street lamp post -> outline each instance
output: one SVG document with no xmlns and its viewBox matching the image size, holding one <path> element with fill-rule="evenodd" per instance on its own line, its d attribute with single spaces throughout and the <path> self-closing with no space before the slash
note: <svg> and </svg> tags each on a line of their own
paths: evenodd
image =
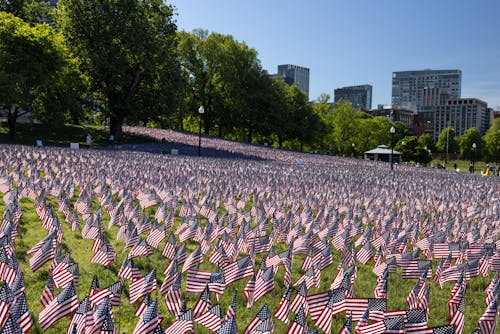
<svg viewBox="0 0 500 334">
<path fill-rule="evenodd" d="M 474 168 L 475 158 L 476 146 L 477 148 L 475 141 L 472 145 L 473 152 L 472 159 L 472 171 L 474 174 Z"/>
<path fill-rule="evenodd" d="M 445 164 L 447 164 L 448 160 L 448 155 L 449 139 L 449 129 L 448 127 L 446 134 L 446 153 Z"/>
<path fill-rule="evenodd" d="M 202 113 L 203 115 L 205 111 L 203 106 L 200 106 L 198 110 L 199 116 L 199 138 L 198 153 L 198 157 L 202 156 L 201 155 L 201 139 L 202 121 Z"/>
<path fill-rule="evenodd" d="M 393 155 L 394 139 L 395 130 L 394 126 L 391 126 L 390 130 L 391 136 L 391 158 L 390 156 L 391 164 L 391 170 L 393 170 Z"/>
<path fill-rule="evenodd" d="M 355 154 L 355 143 L 352 143 L 352 155 L 354 158 Z"/>
</svg>

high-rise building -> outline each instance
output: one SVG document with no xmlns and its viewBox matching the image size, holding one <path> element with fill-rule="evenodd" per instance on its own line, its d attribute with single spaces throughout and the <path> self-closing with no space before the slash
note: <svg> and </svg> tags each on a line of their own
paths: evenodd
<svg viewBox="0 0 500 334">
<path fill-rule="evenodd" d="M 465 131 L 470 128 L 475 127 L 483 134 L 487 131 L 491 123 L 491 110 L 488 108 L 487 103 L 481 100 L 473 98 L 466 98 L 462 99 L 450 98 L 443 104 L 436 106 L 434 121 L 434 133 L 436 138 L 441 133 L 444 128 L 449 127 L 454 128 L 457 136 L 462 136 Z"/>
<path fill-rule="evenodd" d="M 364 110 L 370 110 L 372 107 L 372 85 L 359 85 L 357 86 L 352 86 L 339 88 L 334 90 L 334 101 L 337 102 L 342 99 L 351 103 L 355 107 L 360 108 Z"/>
<path fill-rule="evenodd" d="M 277 76 L 282 77 L 286 83 L 290 85 L 295 84 L 300 89 L 305 92 L 308 97 L 309 95 L 309 75 L 310 71 L 309 68 L 302 67 L 296 65 L 286 64 L 284 65 L 278 65 L 278 71 Z"/>
<path fill-rule="evenodd" d="M 392 105 L 417 110 L 422 101 L 423 88 L 437 88 L 446 89 L 450 95 L 456 98 L 461 98 L 461 70 L 430 70 L 393 72 L 392 81 Z"/>
</svg>

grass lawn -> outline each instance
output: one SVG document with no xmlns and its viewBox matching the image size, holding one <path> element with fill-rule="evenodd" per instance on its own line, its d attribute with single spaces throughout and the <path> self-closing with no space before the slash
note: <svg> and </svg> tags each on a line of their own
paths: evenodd
<svg viewBox="0 0 500 334">
<path fill-rule="evenodd" d="M 77 289 L 80 301 L 88 294 L 93 275 L 97 276 L 102 288 L 117 281 L 117 273 L 127 253 L 122 251 L 124 246 L 123 240 L 116 240 L 117 226 L 107 229 L 109 218 L 103 209 L 103 224 L 106 230 L 106 234 L 117 253 L 117 261 L 106 268 L 99 264 L 90 263 L 92 240 L 82 238 L 81 229 L 73 232 L 60 213 L 58 215 L 63 226 L 63 256 L 68 251 L 79 266 L 80 277 Z M 49 262 L 33 274 L 28 265 L 30 256 L 25 252 L 46 235 L 47 231 L 43 229 L 34 209 L 32 200 L 22 199 L 20 203 L 23 213 L 19 227 L 19 236 L 15 241 L 15 253 L 25 275 L 26 294 L 31 315 L 36 324 L 31 333 L 44 333 L 37 322 L 38 315 L 42 308 L 39 298 L 48 278 Z M 248 280 L 244 279 L 231 284 L 221 298 L 220 302 L 224 314 L 229 305 L 234 291 L 238 291 L 237 318 L 238 332 L 242 333 L 246 326 L 266 302 L 272 313 L 277 309 L 285 289 L 283 282 L 284 268 L 280 267 L 275 278 L 275 289 L 257 302 L 251 308 L 247 308 L 242 292 Z M 468 282 L 465 311 L 465 333 L 470 333 L 477 325 L 477 321 L 484 311 L 484 290 L 494 275 L 490 274 L 487 278 L 477 277 Z M 428 279 L 427 284 L 431 287 L 430 300 L 429 326 L 448 324 L 448 305 L 449 293 L 455 283 L 450 282 L 445 284 L 442 290 L 436 282 Z M 406 299 L 417 279 L 402 279 L 400 268 L 396 273 L 389 275 L 388 292 L 388 310 L 406 309 Z M 124 293 L 121 298 L 121 306 L 113 308 L 116 329 L 119 330 L 119 334 L 132 332 L 138 321 L 134 311 L 137 305 L 129 305 L 128 288 L 130 282 L 126 280 Z M 376 282 L 376 276 L 372 273 L 373 259 L 367 265 L 357 264 L 358 269 L 354 287 L 355 296 L 361 298 L 372 297 Z M 158 289 L 164 278 L 163 270 L 169 261 L 161 256 L 166 239 L 154 251 L 152 256 L 133 259 L 144 275 L 153 268 L 157 269 Z M 309 294 L 319 293 L 328 290 L 337 273 L 336 268 L 341 259 L 341 253 L 333 249 L 334 264 L 321 272 L 320 288 L 310 288 Z M 161 327 L 165 328 L 174 321 L 174 317 L 167 312 L 161 295 L 156 291 L 152 297 L 158 298 L 160 314 L 165 318 Z M 295 255 L 292 272 L 292 282 L 296 281 L 304 272 L 301 268 L 305 255 Z M 62 333 L 67 330 L 71 317 L 65 317 L 57 322 L 45 333 Z M 185 293 L 186 273 L 183 273 L 182 296 L 188 307 L 193 307 L 199 296 L 194 294 Z M 345 322 L 345 314 L 334 316 L 332 327 L 335 334 Z M 286 333 L 289 326 L 274 318 L 275 329 L 274 333 Z M 207 261 L 211 251 L 200 266 L 200 270 L 215 271 L 217 266 Z M 195 323 L 195 333 L 212 333 L 207 328 Z M 197 243 L 189 239 L 187 243 L 189 254 L 197 247 Z M 286 249 L 287 245 L 283 242 L 275 244 L 276 253 Z M 56 198 L 47 196 L 47 203 L 57 208 Z M 257 271 L 260 260 L 267 254 L 259 253 L 254 268 Z M 176 217 L 174 225 L 169 232 L 174 230 L 181 221 L 181 217 Z M 147 209 L 147 214 L 152 216 L 156 208 L 152 207 Z M 4 203 L 0 200 L 0 213 L 4 212 Z M 292 301 L 298 290 L 294 288 L 292 294 Z M 315 328 L 309 317 L 309 328 Z M 434 270 L 438 262 L 433 262 Z M 290 322 L 295 316 L 291 313 Z M 211 302 L 216 303 L 214 295 Z M 56 295 L 62 290 L 56 289 Z"/>
<path fill-rule="evenodd" d="M 0 123 L 0 144 L 18 144 L 36 146 L 36 140 L 42 140 L 44 146 L 69 146 L 69 143 L 78 143 L 82 146 L 85 146 L 85 141 L 87 134 L 91 134 L 93 141 L 93 146 L 98 147 L 107 146 L 108 142 L 109 132 L 100 126 L 88 125 L 75 125 L 67 124 L 61 127 L 53 127 L 49 125 L 41 124 L 31 124 L 29 123 L 16 125 L 16 137 L 15 141 L 10 141 L 8 128 L 6 123 Z M 154 141 L 149 138 L 124 134 L 123 139 L 116 144 L 131 143 L 144 143 Z"/>
</svg>

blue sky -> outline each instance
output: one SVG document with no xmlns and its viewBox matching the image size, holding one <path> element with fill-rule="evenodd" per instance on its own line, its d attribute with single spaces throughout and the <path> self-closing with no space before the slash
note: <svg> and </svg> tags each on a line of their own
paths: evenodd
<svg viewBox="0 0 500 334">
<path fill-rule="evenodd" d="M 338 87 L 370 83 L 373 87 L 373 106 L 391 103 L 391 79 L 393 71 L 432 69 L 462 69 L 462 97 L 475 97 L 486 101 L 490 107 L 500 110 L 500 0 L 289 0 L 166 0 L 176 8 L 178 29 L 189 31 L 198 28 L 229 35 L 257 50 L 263 67 L 270 73 L 276 73 L 278 64 L 294 64 L 310 68 L 310 98 L 315 99 L 322 93 L 329 93 L 333 100 L 333 90 Z"/>
</svg>

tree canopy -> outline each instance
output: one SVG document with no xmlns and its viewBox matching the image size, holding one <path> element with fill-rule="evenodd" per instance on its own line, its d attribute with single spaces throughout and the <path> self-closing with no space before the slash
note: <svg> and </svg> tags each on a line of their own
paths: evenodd
<svg viewBox="0 0 500 334">
<path fill-rule="evenodd" d="M 173 20 L 172 8 L 159 0 L 99 0 L 95 1 L 61 0 L 58 5 L 59 11 L 58 23 L 72 50 L 79 57 L 82 72 L 88 76 L 91 84 L 91 89 L 102 99 L 109 116 L 111 133 L 119 140 L 122 135 L 122 125 L 126 117 L 131 116 L 136 108 L 143 112 L 165 110 L 174 98 L 174 86 L 179 77 L 179 68 L 177 64 L 176 45 L 176 26 Z"/>
<path fill-rule="evenodd" d="M 10 138 L 14 140 L 16 120 L 29 112 L 41 118 L 54 118 L 55 113 L 62 110 L 57 108 L 49 108 L 48 104 L 52 103 L 52 107 L 57 103 L 50 101 L 51 89 L 63 77 L 67 63 L 66 54 L 62 37 L 46 24 L 36 24 L 32 26 L 10 13 L 0 12 L 0 100 L 7 112 Z"/>
</svg>

